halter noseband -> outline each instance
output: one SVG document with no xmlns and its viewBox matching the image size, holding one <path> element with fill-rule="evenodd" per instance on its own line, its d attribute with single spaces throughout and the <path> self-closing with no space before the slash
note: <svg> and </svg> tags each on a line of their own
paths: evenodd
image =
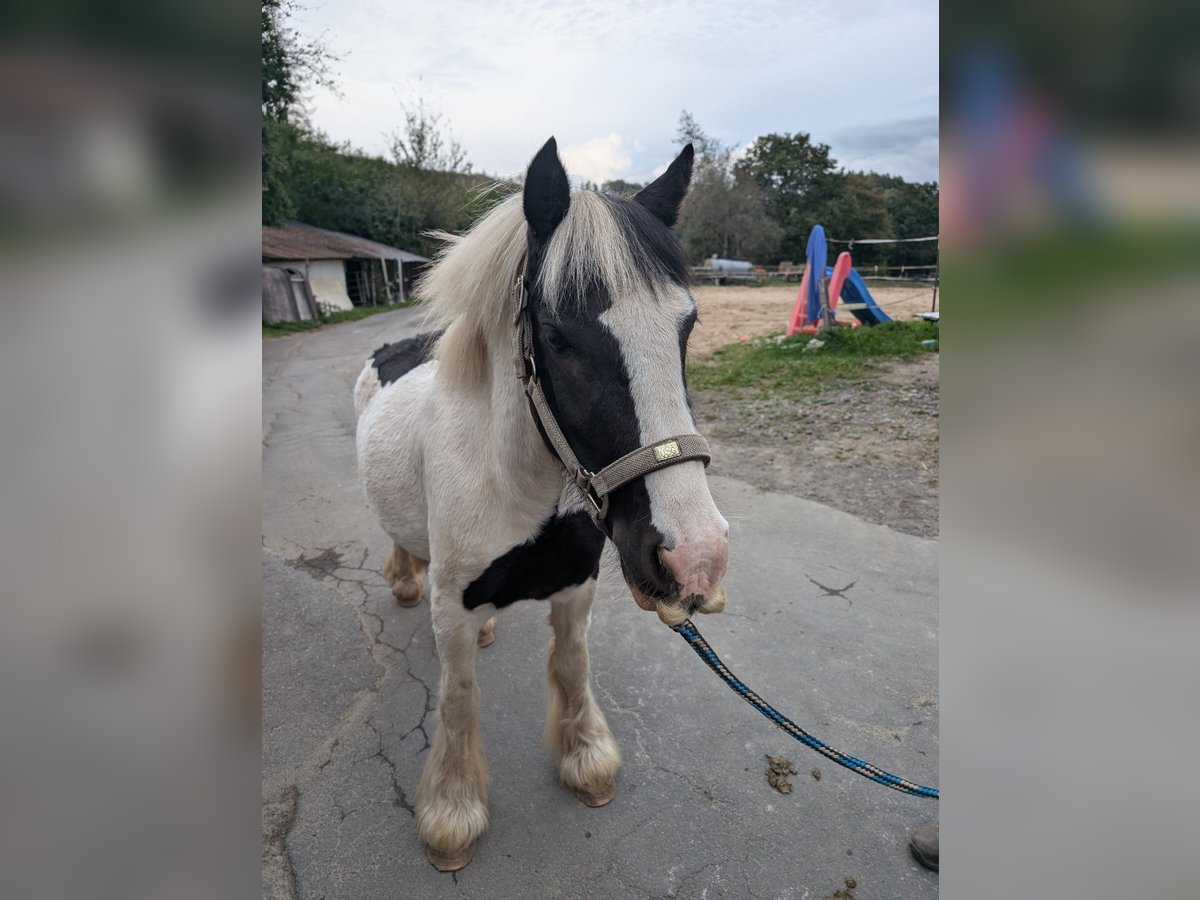
<svg viewBox="0 0 1200 900">
<path fill-rule="evenodd" d="M 698 459 L 707 467 L 711 457 L 708 443 L 701 435 L 693 433 L 673 436 L 639 448 L 621 457 L 594 473 L 582 466 L 558 424 L 548 403 L 538 377 L 534 358 L 528 287 L 525 275 L 520 274 L 511 290 L 516 311 L 514 324 L 516 332 L 515 349 L 516 372 L 529 399 L 535 420 L 539 422 L 561 464 L 587 499 L 592 520 L 608 535 L 607 519 L 610 493 L 631 481 L 655 470 Z"/>
</svg>

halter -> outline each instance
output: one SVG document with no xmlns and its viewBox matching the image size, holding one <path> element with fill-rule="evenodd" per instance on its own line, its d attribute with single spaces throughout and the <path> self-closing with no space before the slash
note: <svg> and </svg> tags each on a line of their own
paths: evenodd
<svg viewBox="0 0 1200 900">
<path fill-rule="evenodd" d="M 610 494 L 629 482 L 656 470 L 688 461 L 699 460 L 707 467 L 711 457 L 708 443 L 701 435 L 693 433 L 670 437 L 639 448 L 621 457 L 594 473 L 586 469 L 579 461 L 559 426 L 547 401 L 538 376 L 534 358 L 528 284 L 525 275 L 520 274 L 511 290 L 515 311 L 515 368 L 530 403 L 532 414 L 543 430 L 561 464 L 588 501 L 590 515 L 597 526 L 611 537 L 607 522 Z"/>
</svg>

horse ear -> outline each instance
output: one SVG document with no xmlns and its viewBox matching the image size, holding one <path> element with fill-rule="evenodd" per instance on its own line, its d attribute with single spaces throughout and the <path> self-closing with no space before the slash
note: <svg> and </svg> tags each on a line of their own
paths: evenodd
<svg viewBox="0 0 1200 900">
<path fill-rule="evenodd" d="M 545 243 L 566 215 L 570 202 L 570 188 L 567 174 L 558 156 L 555 138 L 551 137 L 533 159 L 526 174 L 523 195 L 523 208 L 526 219 L 538 241 Z"/>
<path fill-rule="evenodd" d="M 680 207 L 688 189 L 692 173 L 694 157 L 693 145 L 689 142 L 661 176 L 634 196 L 634 200 L 644 206 L 669 228 L 676 223 Z"/>
</svg>

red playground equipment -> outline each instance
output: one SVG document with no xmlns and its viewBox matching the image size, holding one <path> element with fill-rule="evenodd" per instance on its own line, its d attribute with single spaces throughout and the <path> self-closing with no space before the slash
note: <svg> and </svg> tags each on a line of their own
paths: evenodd
<svg viewBox="0 0 1200 900">
<path fill-rule="evenodd" d="M 851 254 L 847 251 L 840 253 L 833 267 L 828 269 L 825 264 L 827 253 L 823 226 L 815 225 L 810 235 L 807 247 L 807 263 L 802 278 L 795 306 L 786 328 L 786 336 L 790 337 L 796 333 L 813 333 L 820 328 L 833 325 L 838 299 L 845 297 L 845 307 L 854 317 L 853 326 L 872 325 L 890 321 L 890 317 L 878 306 L 861 277 L 852 267 Z M 814 272 L 819 273 L 814 284 Z"/>
</svg>

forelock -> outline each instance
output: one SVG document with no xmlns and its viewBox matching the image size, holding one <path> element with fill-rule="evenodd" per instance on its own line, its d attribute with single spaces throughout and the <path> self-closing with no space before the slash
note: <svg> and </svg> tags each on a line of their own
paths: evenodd
<svg viewBox="0 0 1200 900">
<path fill-rule="evenodd" d="M 553 311 L 583 307 L 589 295 L 598 290 L 611 299 L 631 294 L 661 296 L 672 287 L 689 283 L 690 269 L 688 259 L 672 233 L 635 201 L 589 191 L 573 193 L 567 215 L 552 236 L 540 259 L 537 285 L 543 302 Z"/>
</svg>

